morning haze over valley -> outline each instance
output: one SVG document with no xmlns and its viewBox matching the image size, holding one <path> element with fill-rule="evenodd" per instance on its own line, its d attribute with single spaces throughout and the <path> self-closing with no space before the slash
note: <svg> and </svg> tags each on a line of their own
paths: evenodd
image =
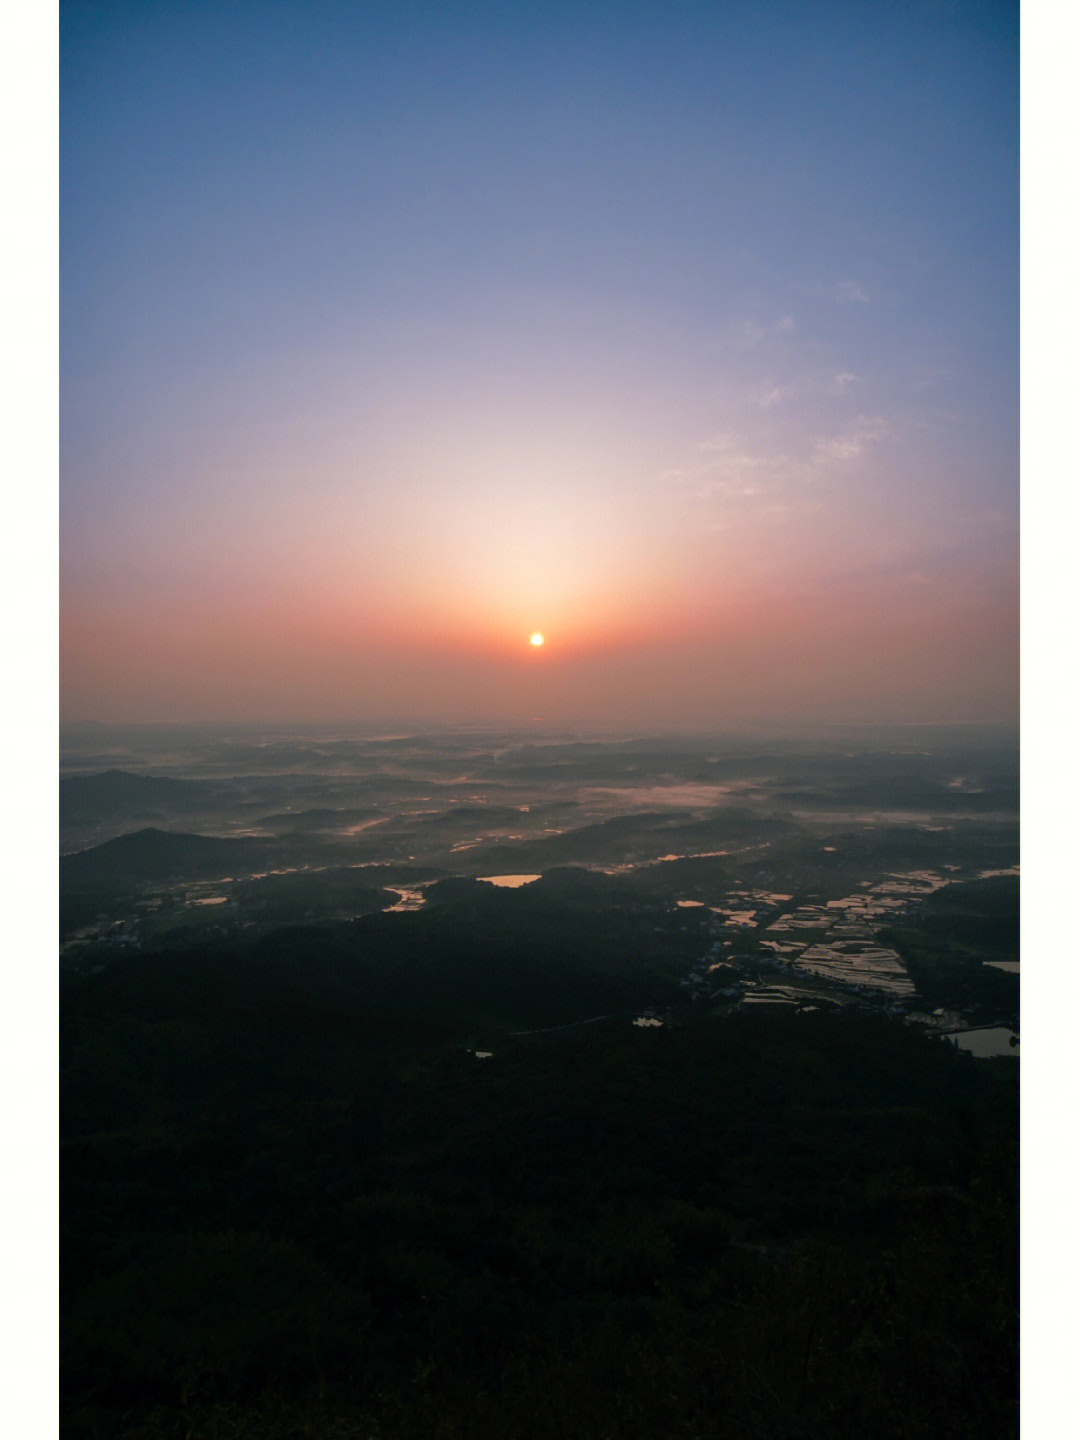
<svg viewBox="0 0 1080 1440">
<path fill-rule="evenodd" d="M 644 1440 L 1004 1437 L 1018 1433 L 1019 762 L 1017 725 L 1016 254 L 1017 11 L 1007 3 L 628 5 L 100 4 L 61 5 L 63 307 L 59 940 L 62 1064 L 62 1432 L 73 1439 Z"/>
</svg>

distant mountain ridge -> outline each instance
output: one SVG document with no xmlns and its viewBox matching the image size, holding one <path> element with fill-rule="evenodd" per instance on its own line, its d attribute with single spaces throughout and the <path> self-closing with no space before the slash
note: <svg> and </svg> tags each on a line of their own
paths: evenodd
<svg viewBox="0 0 1080 1440">
<path fill-rule="evenodd" d="M 222 794 L 221 786 L 211 781 L 183 780 L 160 776 L 142 775 L 118 769 L 112 769 L 96 774 L 67 776 L 60 779 L 61 818 L 66 821 L 125 817 L 132 818 L 152 818 L 157 809 L 192 810 L 209 804 Z"/>
<path fill-rule="evenodd" d="M 376 806 L 340 808 L 316 808 L 298 811 L 277 812 L 262 816 L 260 824 L 265 827 L 287 833 L 298 833 L 330 831 L 342 829 L 346 826 L 360 824 L 384 817 L 385 812 Z"/>
<path fill-rule="evenodd" d="M 272 841 L 254 837 L 220 838 L 147 827 L 81 851 L 60 856 L 60 887 L 93 882 L 124 882 L 175 878 L 182 879 L 216 878 L 231 873 L 243 873 L 268 862 L 280 853 L 280 847 Z"/>
</svg>

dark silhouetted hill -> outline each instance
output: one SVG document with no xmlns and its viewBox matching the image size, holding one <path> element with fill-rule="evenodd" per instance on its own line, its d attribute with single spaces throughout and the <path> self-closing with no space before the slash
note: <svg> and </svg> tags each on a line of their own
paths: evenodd
<svg viewBox="0 0 1080 1440">
<path fill-rule="evenodd" d="M 86 850 L 62 856 L 60 863 L 61 888 L 97 883 L 138 882 L 150 880 L 214 878 L 249 872 L 281 856 L 280 848 L 270 841 L 250 837 L 222 838 L 168 831 L 150 827 L 110 840 Z"/>
<path fill-rule="evenodd" d="M 385 814 L 377 806 L 343 808 L 317 808 L 294 812 L 281 812 L 264 816 L 260 825 L 284 833 L 319 833 L 336 831 L 382 818 Z"/>
<path fill-rule="evenodd" d="M 426 823 L 431 828 L 437 830 L 460 827 L 472 830 L 485 829 L 520 827 L 527 823 L 527 815 L 517 807 L 486 805 L 458 805 L 428 819 Z"/>
<path fill-rule="evenodd" d="M 222 796 L 221 787 L 213 782 L 182 780 L 166 777 L 140 775 L 117 769 L 112 769 L 98 774 L 67 776 L 60 780 L 61 817 L 65 822 L 125 818 L 151 818 L 162 810 L 182 811 L 200 809 L 212 804 Z"/>
</svg>

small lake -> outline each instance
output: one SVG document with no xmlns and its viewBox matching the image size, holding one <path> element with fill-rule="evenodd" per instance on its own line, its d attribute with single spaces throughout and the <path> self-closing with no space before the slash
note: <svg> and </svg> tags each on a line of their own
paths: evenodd
<svg viewBox="0 0 1080 1440">
<path fill-rule="evenodd" d="M 398 902 L 386 908 L 386 913 L 391 913 L 418 910 L 426 903 L 426 897 L 420 890 L 403 888 L 395 886 L 388 886 L 387 889 L 399 896 Z"/>
<path fill-rule="evenodd" d="M 493 875 L 477 877 L 481 881 L 505 888 L 519 888 L 540 879 L 541 874 L 522 874 L 518 875 Z"/>
<path fill-rule="evenodd" d="M 950 1034 L 947 1038 L 958 1047 L 981 1058 L 991 1058 L 1004 1055 L 1019 1056 L 1019 1037 L 1016 1032 L 1007 1027 L 988 1027 L 988 1028 Z M 1017 1042 L 1014 1046 L 1011 1042 L 1015 1038 Z"/>
</svg>

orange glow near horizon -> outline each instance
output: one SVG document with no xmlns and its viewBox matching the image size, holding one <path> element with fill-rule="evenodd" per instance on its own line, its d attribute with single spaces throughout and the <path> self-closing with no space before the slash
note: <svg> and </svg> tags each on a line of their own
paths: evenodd
<svg viewBox="0 0 1080 1440">
<path fill-rule="evenodd" d="M 500 7 L 498 18 L 331 3 L 348 20 L 300 19 L 295 9 L 153 6 L 134 28 L 108 6 L 65 6 L 65 146 L 61 577 L 63 717 L 69 720 L 316 716 L 556 721 L 711 723 L 735 713 L 789 717 L 1012 715 L 1017 699 L 1015 36 L 955 7 L 864 7 L 857 39 L 841 6 L 767 34 L 748 7 L 696 7 L 656 45 L 665 7 L 650 4 L 613 29 L 579 7 Z M 823 53 L 848 58 L 849 105 L 837 107 Z M 963 66 L 924 64 L 925 55 L 964 55 Z M 881 88 L 879 66 L 904 82 Z"/>
<path fill-rule="evenodd" d="M 681 595 L 636 597 L 625 577 L 617 603 L 601 608 L 598 588 L 589 607 L 572 594 L 543 608 L 472 596 L 448 603 L 430 592 L 343 598 L 324 591 L 307 602 L 289 585 L 236 598 L 223 588 L 179 589 L 155 610 L 134 602 L 85 604 L 68 614 L 61 631 L 68 718 L 143 719 L 412 716 L 416 721 L 542 718 L 546 724 L 671 723 L 705 726 L 740 716 L 830 715 L 839 706 L 859 718 L 945 719 L 1004 714 L 999 673 L 1014 663 L 1015 599 L 1008 585 L 992 585 L 971 561 L 950 573 L 835 576 L 830 583 L 751 586 L 732 574 L 724 586 L 708 575 Z M 530 627 L 538 613 L 555 626 L 545 634 Z M 153 657 L 154 664 L 132 665 L 132 656 Z"/>
</svg>

